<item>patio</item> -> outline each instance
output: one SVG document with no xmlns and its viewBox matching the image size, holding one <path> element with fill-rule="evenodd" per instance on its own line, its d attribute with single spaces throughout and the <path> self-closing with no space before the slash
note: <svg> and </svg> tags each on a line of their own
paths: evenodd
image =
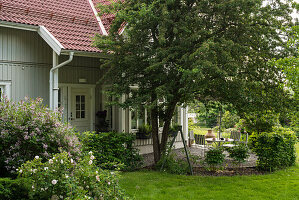
<svg viewBox="0 0 299 200">
<path fill-rule="evenodd" d="M 228 156 L 228 152 L 226 151 L 224 153 L 225 155 L 225 159 L 222 165 L 221 169 L 226 169 L 230 171 L 243 171 L 241 174 L 257 174 L 257 172 L 255 169 L 256 165 L 257 157 L 254 153 L 250 152 L 250 155 L 248 159 L 243 163 L 240 166 L 235 164 L 232 159 Z M 204 158 L 204 154 L 205 152 L 203 148 L 199 147 L 193 145 L 192 147 L 188 147 L 188 150 L 192 156 L 198 156 L 199 159 L 193 164 L 193 168 L 195 172 L 195 174 L 203 174 L 201 169 L 202 169 L 207 166 L 205 165 L 201 162 Z M 143 167 L 146 168 L 153 166 L 154 162 L 153 152 L 149 154 L 144 154 L 143 156 L 144 160 Z M 172 151 L 177 159 L 185 159 L 186 157 L 185 153 L 183 148 L 181 149 L 175 149 Z M 230 175 L 231 173 L 225 174 L 222 175 Z M 247 173 L 245 172 L 244 171 L 246 168 Z M 208 174 L 204 173 L 204 175 L 210 175 Z M 215 175 L 215 173 L 212 174 Z"/>
</svg>

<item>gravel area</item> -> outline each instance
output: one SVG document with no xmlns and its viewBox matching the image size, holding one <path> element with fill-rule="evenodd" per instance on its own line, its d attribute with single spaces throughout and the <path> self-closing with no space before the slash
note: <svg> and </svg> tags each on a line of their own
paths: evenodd
<svg viewBox="0 0 299 200">
<path fill-rule="evenodd" d="M 205 152 L 203 148 L 195 146 L 191 146 L 193 147 L 188 147 L 188 151 L 189 150 L 191 155 L 198 156 L 199 159 L 197 161 L 193 167 L 197 168 L 198 167 L 203 167 L 201 161 L 203 157 Z M 257 157 L 255 154 L 251 153 L 250 154 L 250 155 L 248 159 L 247 159 L 245 163 L 242 163 L 240 167 L 243 168 L 255 167 L 256 165 Z M 149 153 L 151 154 L 146 154 L 142 155 L 144 159 L 144 162 L 143 167 L 148 167 L 153 165 L 154 163 L 154 158 L 153 153 Z M 223 167 L 226 168 L 235 168 L 236 166 L 231 158 L 228 157 L 228 153 L 226 152 L 224 152 L 226 156 L 225 158 L 225 162 L 223 163 Z M 180 159 L 185 159 L 186 157 L 186 155 L 184 150 L 183 148 L 181 149 L 177 149 L 173 150 L 173 153 L 175 153 L 177 158 Z"/>
</svg>

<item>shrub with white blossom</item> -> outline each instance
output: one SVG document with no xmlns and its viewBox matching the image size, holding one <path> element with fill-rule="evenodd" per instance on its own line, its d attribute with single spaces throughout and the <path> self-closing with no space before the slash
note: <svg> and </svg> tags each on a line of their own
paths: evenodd
<svg viewBox="0 0 299 200">
<path fill-rule="evenodd" d="M 10 173 L 14 173 L 17 168 L 23 163 L 34 158 L 35 154 L 44 160 L 49 158 L 53 154 L 62 151 L 66 151 L 70 154 L 74 155 L 78 155 L 80 150 L 80 144 L 78 139 L 75 134 L 75 131 L 68 125 L 62 122 L 62 111 L 52 111 L 42 104 L 42 99 L 40 98 L 33 100 L 25 98 L 25 101 L 21 101 L 17 103 L 12 102 L 5 98 L 0 103 L 0 170 L 2 174 L 6 170 Z"/>
<path fill-rule="evenodd" d="M 128 199 L 124 195 L 118 184 L 118 172 L 99 169 L 94 164 L 95 159 L 91 151 L 76 163 L 66 152 L 62 153 L 56 154 L 46 162 L 42 162 L 40 158 L 36 157 L 33 161 L 28 161 L 19 168 L 19 172 L 20 176 L 30 179 L 32 184 L 31 191 L 31 196 L 35 199 L 99 199 Z"/>
</svg>

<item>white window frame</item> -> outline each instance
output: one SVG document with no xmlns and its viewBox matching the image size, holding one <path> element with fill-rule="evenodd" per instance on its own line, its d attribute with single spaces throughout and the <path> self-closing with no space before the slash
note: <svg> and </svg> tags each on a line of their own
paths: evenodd
<svg viewBox="0 0 299 200">
<path fill-rule="evenodd" d="M 11 82 L 7 81 L 0 81 L 0 87 L 2 92 L 3 92 L 1 97 L 0 98 L 4 97 L 3 96 L 3 93 L 9 100 L 11 97 Z"/>
<path fill-rule="evenodd" d="M 132 133 L 138 132 L 138 127 L 139 129 L 138 125 L 140 122 L 139 123 L 138 111 L 134 110 L 134 111 L 131 109 L 129 109 L 129 126 L 130 132 L 134 132 Z M 137 116 L 136 122 L 137 124 L 136 123 L 137 128 L 135 129 L 132 128 L 132 117 L 131 119 L 132 115 L 132 112 L 136 112 L 136 116 Z M 144 108 L 144 123 L 142 124 L 147 124 L 147 110 L 148 109 Z"/>
</svg>

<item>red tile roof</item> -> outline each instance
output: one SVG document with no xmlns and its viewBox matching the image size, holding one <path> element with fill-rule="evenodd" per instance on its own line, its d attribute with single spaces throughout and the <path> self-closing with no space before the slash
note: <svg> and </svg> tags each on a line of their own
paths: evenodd
<svg viewBox="0 0 299 200">
<path fill-rule="evenodd" d="M 92 41 L 91 39 L 95 33 L 103 34 L 95 15 L 88 0 L 12 0 L 0 0 L 0 20 L 4 21 L 34 25 L 44 25 L 50 33 L 61 43 L 66 50 L 71 50 L 95 52 L 100 52 L 97 48 L 91 46 Z M 109 29 L 112 17 L 110 16 L 103 16 L 102 20 L 105 28 Z M 103 3 L 108 2 L 105 0 L 93 0 L 93 3 Z"/>
<path fill-rule="evenodd" d="M 106 14 L 102 16 L 101 15 L 101 20 L 104 26 L 106 31 L 109 32 L 110 26 L 115 17 L 115 15 L 113 14 Z M 97 11 L 99 12 L 101 11 L 97 8 L 97 4 L 107 5 L 111 4 L 109 0 L 92 0 L 95 6 Z M 115 2 L 118 0 L 112 0 Z"/>
</svg>

